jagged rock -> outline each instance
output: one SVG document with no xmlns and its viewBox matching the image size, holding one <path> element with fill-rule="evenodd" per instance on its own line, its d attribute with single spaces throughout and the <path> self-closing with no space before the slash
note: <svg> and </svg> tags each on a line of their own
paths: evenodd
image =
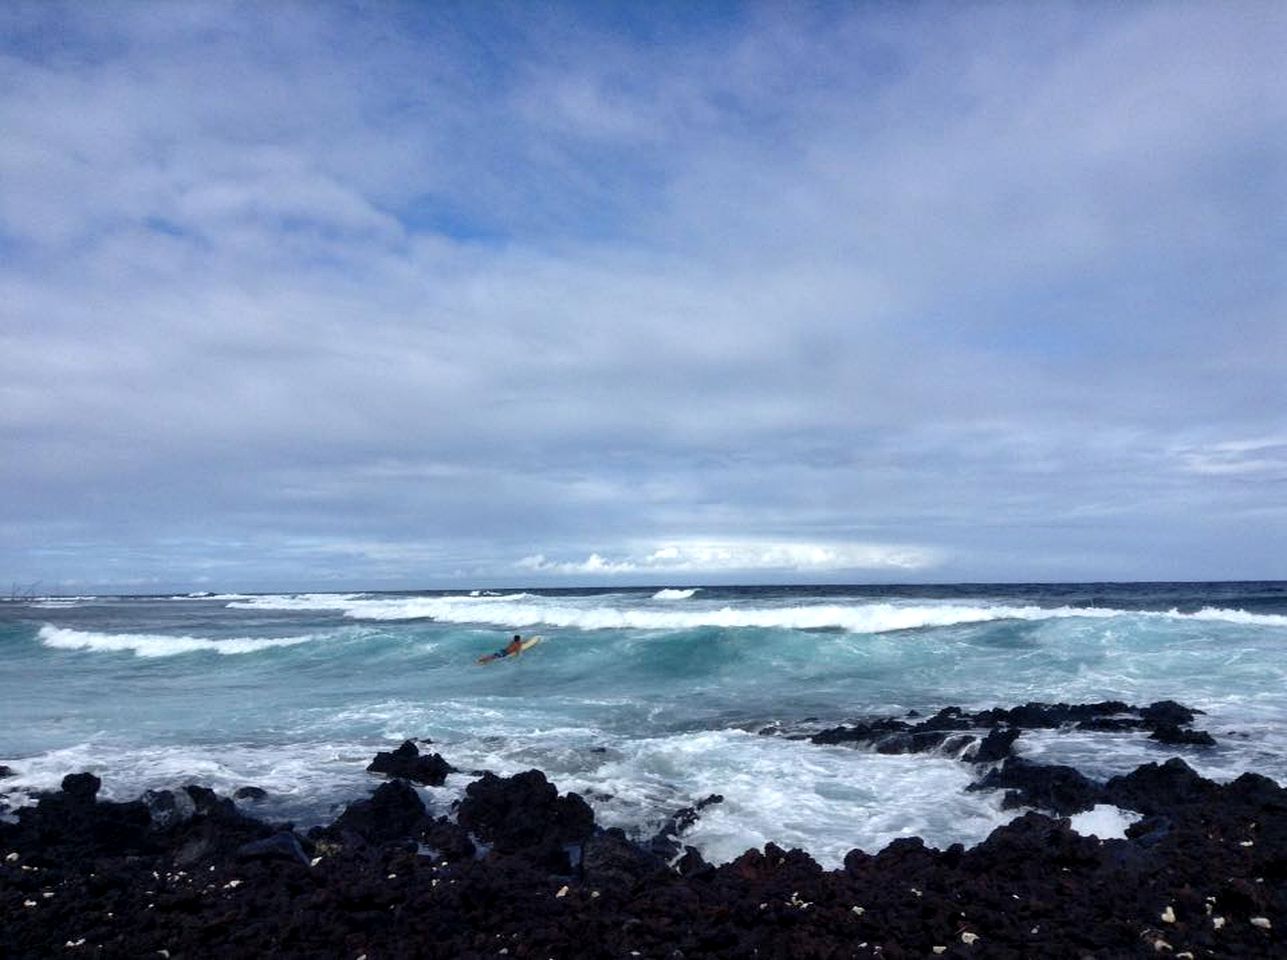
<svg viewBox="0 0 1287 960">
<path fill-rule="evenodd" d="M 1169 745 L 1215 746 L 1216 742 L 1208 732 L 1183 729 L 1173 722 L 1159 722 L 1148 738 Z"/>
<path fill-rule="evenodd" d="M 452 863 L 473 859 L 476 851 L 476 845 L 469 837 L 468 832 L 443 816 L 434 821 L 424 829 L 421 835 L 422 842 L 432 850 L 437 860 Z"/>
<path fill-rule="evenodd" d="M 980 742 L 978 746 L 968 759 L 976 763 L 988 763 L 1002 761 L 1011 755 L 1013 742 L 1020 736 L 1021 731 L 1017 728 L 998 728 L 993 730 Z"/>
<path fill-rule="evenodd" d="M 167 830 L 192 818 L 196 812 L 196 804 L 186 790 L 175 791 L 165 790 L 156 791 L 148 790 L 141 796 L 141 802 L 146 806 L 154 828 L 161 830 Z"/>
<path fill-rule="evenodd" d="M 393 752 L 379 752 L 367 768 L 368 772 L 380 773 L 395 778 L 399 778 L 431 786 L 439 786 L 443 784 L 447 775 L 455 772 L 455 768 L 448 763 L 438 753 L 422 756 L 413 741 L 407 739 Z"/>
<path fill-rule="evenodd" d="M 583 843 L 581 867 L 585 883 L 594 886 L 614 886 L 628 890 L 637 880 L 666 871 L 666 864 L 663 858 L 630 841 L 621 828 L 612 828 L 597 832 Z"/>
<path fill-rule="evenodd" d="M 647 847 L 651 852 L 668 861 L 680 855 L 684 849 L 678 838 L 695 824 L 703 810 L 709 806 L 724 802 L 724 796 L 717 794 L 711 794 L 692 806 L 683 808 L 675 812 L 648 842 Z"/>
<path fill-rule="evenodd" d="M 385 843 L 413 836 L 425 815 L 425 807 L 418 793 L 405 780 L 392 780 L 379 786 L 369 798 L 351 803 L 333 824 L 333 829 L 340 832 L 351 832 L 371 843 Z"/>
<path fill-rule="evenodd" d="M 1171 700 L 1164 700 L 1155 702 L 1139 711 L 1140 715 L 1145 722 L 1151 725 L 1156 725 L 1166 723 L 1181 725 L 1190 724 L 1201 711 L 1191 709 Z"/>
<path fill-rule="evenodd" d="M 307 866 L 311 861 L 297 835 L 288 831 L 283 831 L 266 838 L 241 845 L 235 852 L 236 859 L 242 861 L 253 861 L 280 860 L 297 862 Z"/>
<path fill-rule="evenodd" d="M 1201 777 L 1181 759 L 1173 758 L 1160 765 L 1153 763 L 1142 765 L 1129 774 L 1112 778 L 1105 786 L 1104 793 L 1107 802 L 1148 815 L 1168 814 L 1180 807 L 1211 802 L 1221 792 L 1218 785 Z"/>
<path fill-rule="evenodd" d="M 1008 790 L 1002 807 L 1011 808 L 1027 805 L 1063 816 L 1068 816 L 1091 809 L 1096 803 L 1102 802 L 1103 790 L 1072 767 L 1036 764 L 1017 757 L 1010 757 L 999 767 L 966 789 L 972 791 L 987 789 L 1003 789 Z"/>
<path fill-rule="evenodd" d="M 566 844 L 583 842 L 594 830 L 594 816 L 588 805 L 576 792 L 561 796 L 540 770 L 531 770 L 503 779 L 489 773 L 468 786 L 458 809 L 458 823 L 495 846 L 499 852 L 513 852 L 547 843 Z"/>
<path fill-rule="evenodd" d="M 911 729 L 911 725 L 896 719 L 886 718 L 847 727 L 843 725 L 818 732 L 809 738 L 810 742 L 823 745 L 829 745 L 850 742 L 873 742 L 886 734 L 900 732 Z"/>
<path fill-rule="evenodd" d="M 101 786 L 101 779 L 89 772 L 82 772 L 65 776 L 61 783 L 62 791 L 69 800 L 86 803 L 92 803 Z"/>
</svg>

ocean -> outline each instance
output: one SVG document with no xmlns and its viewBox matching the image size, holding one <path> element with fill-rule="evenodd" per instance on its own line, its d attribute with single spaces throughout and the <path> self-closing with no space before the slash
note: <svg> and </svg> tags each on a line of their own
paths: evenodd
<svg viewBox="0 0 1287 960">
<path fill-rule="evenodd" d="M 443 813 L 480 769 L 507 775 L 535 767 L 590 801 L 599 823 L 646 836 L 675 811 L 715 792 L 723 796 L 684 838 L 715 863 L 767 842 L 804 849 L 829 867 L 855 846 L 873 852 L 899 837 L 918 835 L 934 846 L 976 842 L 1018 813 L 1001 809 L 999 794 L 966 791 L 976 771 L 948 754 L 887 755 L 843 745 L 822 746 L 789 736 L 867 717 L 1047 702 L 1176 700 L 1206 712 L 1195 725 L 1216 737 L 1215 748 L 1164 747 L 1139 732 L 1025 731 L 1015 746 L 1020 755 L 1066 764 L 1101 779 L 1178 754 L 1204 775 L 1224 782 L 1250 770 L 1287 784 L 1287 583 L 759 587 L 18 598 L 0 602 L 0 762 L 15 771 L 0 787 L 11 807 L 75 771 L 92 770 L 104 780 L 101 797 L 128 800 L 144 790 L 197 782 L 227 793 L 251 784 L 269 793 L 252 811 L 303 826 L 328 821 L 375 784 L 364 768 L 376 751 L 426 736 L 460 772 L 423 795 Z M 545 639 L 520 657 L 480 666 L 475 658 L 501 647 L 514 632 Z"/>
</svg>

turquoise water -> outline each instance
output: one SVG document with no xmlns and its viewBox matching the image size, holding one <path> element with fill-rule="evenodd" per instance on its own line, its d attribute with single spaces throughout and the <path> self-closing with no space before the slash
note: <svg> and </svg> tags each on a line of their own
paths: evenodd
<svg viewBox="0 0 1287 960">
<path fill-rule="evenodd" d="M 1221 746 L 1182 754 L 1202 773 L 1224 780 L 1250 769 L 1287 781 L 1287 588 L 1284 584 L 882 588 L 682 588 L 658 590 L 37 599 L 0 603 L 0 757 L 19 774 L 2 784 L 12 803 L 78 769 L 95 770 L 112 797 L 193 780 L 226 790 L 253 783 L 271 792 L 263 813 L 314 823 L 371 788 L 363 768 L 373 753 L 409 737 L 429 737 L 456 767 L 509 773 L 535 766 L 591 799 L 600 821 L 642 831 L 713 791 L 727 800 L 707 812 L 691 837 L 709 858 L 722 859 L 769 840 L 803 847 L 832 864 L 854 845 L 875 850 L 899 835 L 920 834 L 932 843 L 975 842 L 1008 817 L 993 796 L 965 793 L 972 771 L 949 756 L 892 757 L 756 734 L 772 722 L 807 729 L 867 715 L 1049 701 L 1176 699 L 1208 712 L 1201 723 Z M 1104 777 L 1174 753 L 1135 734 L 1024 733 L 1020 750 Z M 522 657 L 478 667 L 475 657 L 498 648 L 514 631 L 546 638 Z M 446 805 L 470 779 L 462 773 L 425 796 Z"/>
</svg>

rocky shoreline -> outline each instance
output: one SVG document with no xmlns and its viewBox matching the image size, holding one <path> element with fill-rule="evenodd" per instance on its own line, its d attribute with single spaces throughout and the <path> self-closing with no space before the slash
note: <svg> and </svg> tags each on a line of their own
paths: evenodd
<svg viewBox="0 0 1287 960">
<path fill-rule="evenodd" d="M 196 784 L 122 803 L 98 801 L 99 778 L 80 772 L 0 826 L 0 957 L 275 957 L 394 958 L 997 957 L 1282 957 L 1287 950 L 1287 790 L 1265 777 L 1247 773 L 1227 785 L 1205 780 L 1177 757 L 1098 784 L 1071 768 L 1034 763 L 1012 754 L 1015 741 L 1027 729 L 1137 730 L 1184 751 L 1210 747 L 1210 735 L 1191 729 L 1196 712 L 1168 700 L 1142 709 L 1117 702 L 1076 705 L 1037 704 L 973 713 L 950 707 L 931 717 L 873 718 L 809 733 L 769 727 L 763 733 L 883 752 L 946 752 L 979 770 L 973 789 L 1005 791 L 1005 805 L 1031 809 L 974 847 L 934 850 L 915 838 L 896 841 L 877 854 L 851 850 L 840 870 L 824 870 L 805 853 L 768 845 L 715 868 L 682 838 L 718 794 L 677 812 L 645 841 L 596 825 L 592 808 L 575 793 L 562 794 L 536 769 L 507 778 L 480 771 L 452 810 L 428 810 L 412 783 L 439 784 L 454 770 L 448 760 L 411 742 L 374 758 L 369 771 L 385 781 L 328 825 L 304 831 L 249 816 L 256 788 L 236 792 L 243 806 Z M 1122 841 L 1080 836 L 1062 818 L 1104 802 L 1141 814 Z"/>
</svg>

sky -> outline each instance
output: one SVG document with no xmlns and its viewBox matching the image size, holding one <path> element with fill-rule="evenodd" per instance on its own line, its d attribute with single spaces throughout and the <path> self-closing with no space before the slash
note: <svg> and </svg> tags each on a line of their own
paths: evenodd
<svg viewBox="0 0 1287 960">
<path fill-rule="evenodd" d="M 0 588 L 50 593 L 723 583 L 1287 579 L 1287 13 L 1280 3 L 141 3 L 10 2 L 0 5 Z"/>
</svg>

